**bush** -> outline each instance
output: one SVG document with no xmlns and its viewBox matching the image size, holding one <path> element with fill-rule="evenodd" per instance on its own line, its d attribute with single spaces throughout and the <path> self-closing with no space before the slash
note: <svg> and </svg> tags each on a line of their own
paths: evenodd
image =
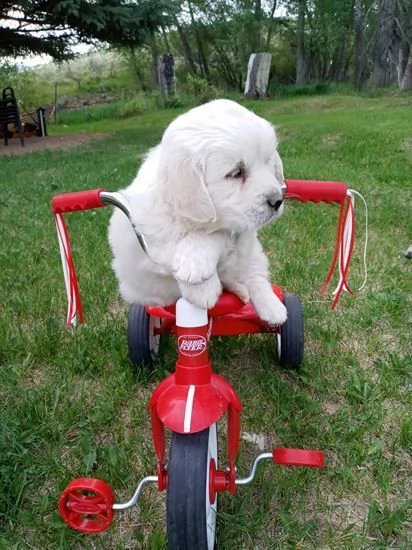
<svg viewBox="0 0 412 550">
<path fill-rule="evenodd" d="M 116 118 L 122 119 L 131 117 L 143 114 L 147 110 L 147 104 L 142 96 L 137 96 L 126 102 L 120 102 L 117 107 L 116 112 Z"/>
<path fill-rule="evenodd" d="M 192 96 L 196 104 L 199 105 L 207 102 L 218 97 L 218 93 L 217 89 L 206 80 L 197 76 L 191 75 L 187 75 L 186 87 L 188 94 Z"/>
<path fill-rule="evenodd" d="M 273 97 L 294 97 L 305 96 L 320 95 L 324 95 L 331 92 L 331 85 L 328 83 L 316 83 L 318 84 L 305 85 L 301 86 L 291 85 L 271 85 L 269 89 L 269 95 Z"/>
<path fill-rule="evenodd" d="M 2 85 L 0 89 L 0 93 L 4 87 L 12 87 L 14 91 L 16 98 L 25 109 L 31 110 L 41 106 L 45 107 L 50 104 L 53 96 L 53 83 L 49 82 L 44 83 L 35 71 L 24 69 L 6 62 L 0 62 L 0 81 Z"/>
</svg>

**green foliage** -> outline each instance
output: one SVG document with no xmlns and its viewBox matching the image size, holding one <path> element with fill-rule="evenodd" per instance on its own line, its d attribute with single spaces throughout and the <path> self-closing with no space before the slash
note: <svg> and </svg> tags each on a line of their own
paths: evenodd
<svg viewBox="0 0 412 550">
<path fill-rule="evenodd" d="M 167 23 L 171 6 L 163 0 L 143 0 L 137 3 L 120 0 L 60 0 L 49 3 L 42 0 L 21 0 L 14 2 L 3 2 L 0 7 L 0 52 L 4 55 L 16 56 L 30 53 L 49 54 L 55 59 L 61 60 L 73 57 L 71 46 L 79 41 L 86 42 L 98 41 L 126 47 L 133 46 L 144 43 L 157 28 Z"/>
<path fill-rule="evenodd" d="M 95 106 L 86 107 L 71 111 L 66 111 L 62 110 L 58 112 L 58 123 L 61 125 L 75 126 L 85 123 L 125 119 L 151 112 L 158 110 L 160 107 L 165 108 L 178 108 L 180 105 L 172 99 L 162 105 L 160 94 L 139 94 L 127 100 L 121 100 Z"/>
<path fill-rule="evenodd" d="M 186 86 L 186 90 L 189 95 L 193 97 L 198 105 L 202 104 L 214 99 L 218 96 L 218 92 L 216 88 L 205 79 L 195 76 L 189 74 L 187 77 Z"/>
<path fill-rule="evenodd" d="M 116 118 L 121 118 L 119 119 L 127 118 L 138 115 L 143 114 L 147 109 L 145 104 L 144 97 L 140 96 L 136 96 L 136 97 L 128 101 L 123 103 L 117 110 L 116 114 Z"/>
<path fill-rule="evenodd" d="M 313 85 L 297 86 L 291 85 L 287 86 L 283 85 L 272 85 L 269 92 L 271 96 L 278 97 L 288 97 L 311 96 L 315 96 L 327 94 L 331 92 L 331 86 L 327 83 L 318 83 Z"/>
<path fill-rule="evenodd" d="M 295 81 L 295 74 L 296 70 L 295 63 L 295 53 L 293 45 L 290 41 L 289 37 L 283 33 L 278 36 L 275 43 L 271 43 L 270 52 L 272 53 L 271 68 L 270 73 L 269 86 L 284 85 L 293 84 Z"/>
<path fill-rule="evenodd" d="M 51 101 L 51 96 L 48 92 L 48 86 L 46 86 L 42 77 L 31 70 L 19 69 L 14 65 L 7 63 L 0 63 L 0 81 L 3 88 L 8 87 L 12 87 L 20 103 L 21 110 L 24 108 L 31 110 L 41 106 L 47 106 Z"/>
</svg>

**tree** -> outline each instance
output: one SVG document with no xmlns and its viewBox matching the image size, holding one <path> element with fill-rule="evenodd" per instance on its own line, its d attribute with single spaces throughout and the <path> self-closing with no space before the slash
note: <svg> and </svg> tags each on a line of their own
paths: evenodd
<svg viewBox="0 0 412 550">
<path fill-rule="evenodd" d="M 153 32 L 163 24 L 168 11 L 168 2 L 164 0 L 9 0 L 3 0 L 0 4 L 0 55 L 8 56 L 26 55 L 30 53 L 39 54 L 48 54 L 59 61 L 73 57 L 71 47 L 78 42 L 91 43 L 97 41 L 127 47 L 143 43 L 146 39 L 149 33 Z"/>
<path fill-rule="evenodd" d="M 374 60 L 373 68 L 371 76 L 371 82 L 374 87 L 381 87 L 387 84 L 387 75 L 389 63 L 389 56 L 394 37 L 395 23 L 395 17 L 397 2 L 396 0 L 382 0 L 379 25 L 375 35 Z"/>
<path fill-rule="evenodd" d="M 402 92 L 412 90 L 412 2 L 405 0 L 399 2 L 398 11 L 397 23 L 399 39 L 398 48 L 398 81 L 399 87 Z"/>
<path fill-rule="evenodd" d="M 401 91 L 403 92 L 412 90 L 412 48 L 410 48 L 409 54 L 402 77 L 400 81 L 400 85 L 399 86 Z"/>
<path fill-rule="evenodd" d="M 360 90 L 363 84 L 365 69 L 365 61 L 364 30 L 363 17 L 362 0 L 355 0 L 354 7 L 354 35 L 355 57 L 355 64 L 354 83 L 355 89 Z"/>
<path fill-rule="evenodd" d="M 297 41 L 296 64 L 296 84 L 301 85 L 306 83 L 306 65 L 305 38 L 305 20 L 306 4 L 306 0 L 299 0 L 298 5 L 297 33 Z"/>
</svg>

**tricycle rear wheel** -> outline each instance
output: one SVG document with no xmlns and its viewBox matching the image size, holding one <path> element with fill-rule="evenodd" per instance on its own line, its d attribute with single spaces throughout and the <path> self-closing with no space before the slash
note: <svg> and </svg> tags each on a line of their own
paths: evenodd
<svg viewBox="0 0 412 550">
<path fill-rule="evenodd" d="M 158 352 L 160 343 L 160 335 L 155 333 L 155 329 L 160 327 L 161 319 L 157 317 L 152 316 L 146 311 L 145 307 L 139 304 L 133 304 L 129 311 L 128 320 L 128 347 L 129 357 L 132 363 L 137 367 L 142 366 L 152 367 Z"/>
</svg>

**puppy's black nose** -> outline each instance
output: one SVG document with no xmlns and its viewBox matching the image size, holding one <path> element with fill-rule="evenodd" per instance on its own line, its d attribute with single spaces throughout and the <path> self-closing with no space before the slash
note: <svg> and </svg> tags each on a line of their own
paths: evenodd
<svg viewBox="0 0 412 550">
<path fill-rule="evenodd" d="M 277 211 L 281 206 L 283 202 L 283 200 L 279 199 L 275 201 L 269 200 L 268 201 L 268 202 L 270 205 L 272 207 Z"/>
</svg>

